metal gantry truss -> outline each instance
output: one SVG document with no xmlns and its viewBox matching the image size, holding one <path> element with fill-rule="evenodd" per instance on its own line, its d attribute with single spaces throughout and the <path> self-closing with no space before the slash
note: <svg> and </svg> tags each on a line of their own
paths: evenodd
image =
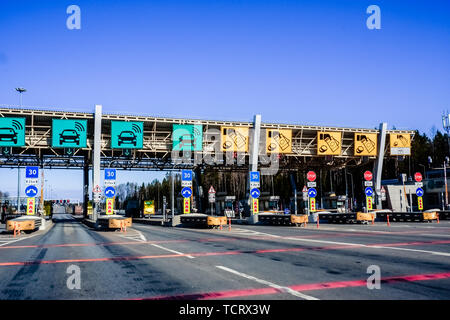
<svg viewBox="0 0 450 320">
<path fill-rule="evenodd" d="M 172 125 L 177 124 L 202 124 L 205 132 L 203 136 L 203 151 L 195 152 L 200 158 L 206 156 L 214 157 L 220 140 L 215 136 L 207 133 L 209 129 L 216 129 L 219 134 L 222 126 L 233 127 L 244 127 L 253 128 L 253 122 L 222 121 L 169 118 L 145 116 L 110 114 L 102 114 L 101 155 L 101 168 L 111 167 L 134 170 L 167 170 L 198 167 L 224 171 L 233 170 L 248 170 L 249 156 L 248 152 L 232 155 L 243 160 L 240 164 L 223 161 L 213 165 L 204 163 L 176 163 L 172 158 Z M 0 106 L 0 117 L 26 117 L 26 135 L 24 147 L 13 147 L 11 156 L 0 156 L 0 166 L 13 168 L 18 166 L 37 165 L 49 168 L 82 168 L 86 165 L 91 166 L 91 160 L 93 148 L 94 113 L 42 110 L 32 108 L 24 109 L 13 106 Z M 292 153 L 279 155 L 279 170 L 289 170 L 319 167 L 337 168 L 349 165 L 358 165 L 365 161 L 376 159 L 367 157 L 354 156 L 354 133 L 379 133 L 378 129 L 351 128 L 262 123 L 261 130 L 270 129 L 292 129 Z M 75 153 L 70 157 L 64 154 L 64 149 L 52 147 L 52 119 L 82 119 L 87 120 L 87 144 L 86 148 L 75 149 Z M 111 120 L 124 121 L 140 121 L 144 123 L 144 140 L 142 149 L 133 150 L 131 157 L 123 157 L 121 149 L 112 149 L 110 145 L 111 137 Z M 317 132 L 337 131 L 342 133 L 342 153 L 338 156 L 317 156 Z M 406 130 L 388 130 L 387 133 L 408 134 L 414 137 L 414 131 Z M 265 150 L 265 135 L 261 133 L 260 154 Z"/>
</svg>

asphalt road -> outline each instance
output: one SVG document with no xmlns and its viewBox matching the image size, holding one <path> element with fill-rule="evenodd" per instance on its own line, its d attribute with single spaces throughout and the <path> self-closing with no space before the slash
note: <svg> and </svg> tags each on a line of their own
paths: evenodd
<svg viewBox="0 0 450 320">
<path fill-rule="evenodd" d="M 240 299 L 298 299 L 302 300 L 327 299 L 450 299 L 450 221 L 428 223 L 393 223 L 388 227 L 382 223 L 371 225 L 341 225 L 321 224 L 319 229 L 309 224 L 307 228 L 264 226 L 234 226 L 220 230 L 176 228 L 135 224 L 125 233 L 110 231 L 94 231 L 67 214 L 55 214 L 53 227 L 49 230 L 23 235 L 17 240 L 8 235 L 1 235 L 0 242 L 0 299 Z M 367 269 L 380 271 L 381 280 L 379 289 L 369 289 L 366 281 L 374 272 Z M 79 282 L 76 273 L 72 273 L 74 269 L 79 270 Z M 79 283 L 80 289 L 72 287 Z"/>
</svg>

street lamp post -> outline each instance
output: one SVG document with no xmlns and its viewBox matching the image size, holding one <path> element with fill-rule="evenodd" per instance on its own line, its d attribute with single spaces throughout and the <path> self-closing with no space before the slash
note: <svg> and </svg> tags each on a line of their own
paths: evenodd
<svg viewBox="0 0 450 320">
<path fill-rule="evenodd" d="M 444 130 L 447 132 L 447 136 L 448 148 L 449 154 L 450 152 L 450 115 L 448 111 L 442 115 L 442 122 Z"/>
<path fill-rule="evenodd" d="M 448 193 L 447 180 L 446 171 L 446 167 L 449 163 L 449 157 L 445 157 L 444 163 L 443 164 L 444 174 L 445 192 L 445 208 L 448 208 Z"/>
</svg>

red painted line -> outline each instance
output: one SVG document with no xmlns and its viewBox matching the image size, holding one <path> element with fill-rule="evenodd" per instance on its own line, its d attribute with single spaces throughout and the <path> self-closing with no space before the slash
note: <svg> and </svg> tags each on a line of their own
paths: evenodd
<svg viewBox="0 0 450 320">
<path fill-rule="evenodd" d="M 449 244 L 450 242 L 450 240 L 437 240 L 435 241 L 420 241 L 408 242 L 396 243 L 392 243 L 380 244 L 379 246 L 384 246 L 388 247 L 393 246 L 401 246 L 420 245 L 430 245 L 445 244 Z M 366 246 L 378 246 L 377 244 L 369 244 Z"/>
<path fill-rule="evenodd" d="M 191 256 L 201 257 L 214 256 L 236 255 L 245 254 L 256 254 L 278 252 L 288 252 L 311 251 L 319 251 L 343 249 L 348 249 L 358 247 L 364 248 L 366 246 L 370 247 L 373 246 L 385 246 L 385 244 L 368 244 L 367 245 L 359 244 L 339 245 L 323 247 L 304 247 L 282 248 L 251 250 L 220 251 L 216 252 L 210 252 L 188 253 L 172 255 L 162 255 L 140 256 L 128 256 L 122 257 L 75 259 L 67 260 L 41 260 L 18 262 L 1 262 L 0 266 L 30 265 L 37 264 L 71 263 L 80 262 L 101 262 L 110 261 L 133 260 L 144 259 L 169 258 Z M 404 246 L 421 244 L 419 245 L 433 245 L 445 243 L 450 243 L 450 240 L 442 240 L 444 241 L 415 242 L 397 243 L 387 244 L 387 246 Z"/>
<path fill-rule="evenodd" d="M 179 239 L 181 240 L 169 240 L 153 241 L 139 242 L 135 241 L 125 242 L 117 242 L 95 243 L 85 243 L 63 244 L 59 244 L 37 245 L 11 246 L 0 247 L 0 250 L 5 249 L 12 249 L 35 248 L 46 248 L 69 247 L 80 247 L 103 246 L 126 245 L 134 245 L 153 244 L 176 243 L 185 242 L 189 242 L 189 240 Z"/>
<path fill-rule="evenodd" d="M 282 293 L 282 291 L 274 288 L 260 288 L 256 289 L 244 289 L 220 291 L 214 292 L 200 293 L 184 294 L 168 296 L 159 296 L 144 298 L 135 298 L 130 300 L 197 300 L 220 299 L 263 295 L 276 294 Z M 307 284 L 303 284 L 288 286 L 288 288 L 298 291 L 307 291 L 324 290 L 340 288 L 357 287 L 362 287 L 367 285 L 367 279 L 357 280 L 317 283 Z M 412 282 L 433 280 L 446 279 L 450 278 L 450 272 L 444 272 L 446 273 L 423 274 L 387 277 L 381 279 L 381 283 L 389 284 L 403 282 Z"/>
</svg>

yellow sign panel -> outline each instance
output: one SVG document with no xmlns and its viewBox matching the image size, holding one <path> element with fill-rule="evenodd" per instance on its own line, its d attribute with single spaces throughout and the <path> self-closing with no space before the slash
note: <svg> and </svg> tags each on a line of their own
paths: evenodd
<svg viewBox="0 0 450 320">
<path fill-rule="evenodd" d="M 367 196 L 366 199 L 366 204 L 367 210 L 373 210 L 373 197 L 369 196 Z"/>
<path fill-rule="evenodd" d="M 106 201 L 106 215 L 113 215 L 114 213 L 114 199 L 112 198 L 107 198 Z"/>
<path fill-rule="evenodd" d="M 148 201 L 144 201 L 144 215 L 155 214 L 155 208 L 154 201 L 152 200 Z"/>
<path fill-rule="evenodd" d="M 311 197 L 309 198 L 310 206 L 310 212 L 315 212 L 316 210 L 316 199 Z"/>
<path fill-rule="evenodd" d="M 223 152 L 230 152 L 228 151 L 237 152 L 248 152 L 249 138 L 249 128 L 245 127 L 221 127 L 221 143 Z"/>
<path fill-rule="evenodd" d="M 342 146 L 341 145 L 341 132 L 317 132 L 317 155 L 340 155 Z"/>
<path fill-rule="evenodd" d="M 418 210 L 422 211 L 423 209 L 423 199 L 422 197 L 418 197 Z"/>
<path fill-rule="evenodd" d="M 191 213 L 190 212 L 190 198 L 182 198 L 184 199 L 183 212 L 185 214 Z"/>
<path fill-rule="evenodd" d="M 282 129 L 278 130 L 272 129 L 266 129 L 266 153 L 279 153 L 283 154 L 292 153 L 292 130 L 288 129 Z"/>
<path fill-rule="evenodd" d="M 35 213 L 35 199 L 34 197 L 30 197 L 28 198 L 27 199 L 27 215 L 34 215 Z"/>
<path fill-rule="evenodd" d="M 410 134 L 397 134 L 391 133 L 390 136 L 390 154 L 393 155 L 410 155 L 411 153 L 411 138 Z"/>
<path fill-rule="evenodd" d="M 258 199 L 252 199 L 252 204 L 253 214 L 257 214 L 259 211 L 259 203 Z"/>
<path fill-rule="evenodd" d="M 357 156 L 376 156 L 377 154 L 377 134 L 375 133 L 355 133 L 354 136 L 354 155 Z"/>
</svg>

